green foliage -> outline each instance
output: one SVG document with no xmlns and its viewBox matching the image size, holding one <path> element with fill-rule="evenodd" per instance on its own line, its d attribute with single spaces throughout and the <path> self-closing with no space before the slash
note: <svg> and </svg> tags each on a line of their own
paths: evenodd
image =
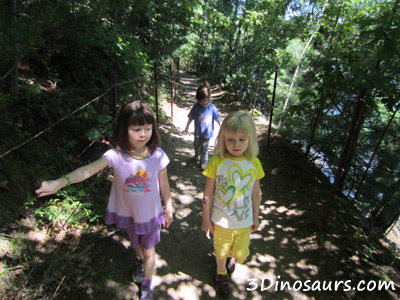
<svg viewBox="0 0 400 300">
<path fill-rule="evenodd" d="M 103 211 L 98 208 L 92 203 L 88 201 L 87 194 L 81 187 L 75 185 L 62 190 L 56 194 L 61 198 L 53 198 L 47 201 L 45 205 L 41 206 L 35 210 L 35 215 L 38 222 L 42 225 L 52 223 L 56 223 L 69 226 L 76 227 L 98 221 L 104 216 Z"/>
<path fill-rule="evenodd" d="M 171 57 L 183 39 L 192 11 L 192 1 L 173 1 L 133 3 L 127 1 L 93 2 L 89 6 L 86 0 L 71 2 L 24 2 L 16 1 L 15 13 L 8 5 L 12 2 L 0 3 L 0 54 L 3 58 L 0 63 L 0 135 L 1 141 L 0 154 L 16 149 L 1 161 L 0 180 L 6 188 L 0 190 L 5 206 L 18 208 L 30 192 L 37 188 L 40 181 L 58 176 L 72 165 L 77 166 L 97 158 L 100 151 L 104 151 L 103 140 L 107 140 L 111 133 L 112 123 L 111 111 L 116 110 L 126 102 L 141 99 L 153 103 L 153 64 L 155 59 L 162 64 Z M 15 60 L 18 62 L 18 99 L 13 98 L 10 81 Z M 41 135 L 27 144 L 23 144 L 38 133 Z M 160 76 L 160 87 L 167 77 Z M 116 96 L 115 103 L 111 100 L 112 92 Z M 81 157 L 84 152 L 89 156 Z"/>
<path fill-rule="evenodd" d="M 374 254 L 376 251 L 377 250 L 375 245 L 374 242 L 369 239 L 359 231 L 356 231 L 353 236 L 354 239 L 357 240 L 363 244 L 363 249 L 361 253 L 364 257 L 370 260 L 375 262 Z"/>
<path fill-rule="evenodd" d="M 109 115 L 97 113 L 94 109 L 90 108 L 88 109 L 88 113 L 93 120 L 94 125 L 93 127 L 89 127 L 85 132 L 85 136 L 91 141 L 97 141 L 103 139 L 105 139 L 105 137 L 111 136 L 111 128 L 110 124 L 112 123 L 112 117 Z"/>
</svg>

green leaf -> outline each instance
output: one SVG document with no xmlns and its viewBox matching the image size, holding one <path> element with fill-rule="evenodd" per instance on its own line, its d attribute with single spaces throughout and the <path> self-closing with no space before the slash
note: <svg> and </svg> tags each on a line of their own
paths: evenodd
<svg viewBox="0 0 400 300">
<path fill-rule="evenodd" d="M 92 128 L 88 130 L 85 134 L 85 135 L 88 139 L 92 141 L 97 140 L 101 137 L 101 134 L 97 128 L 93 127 Z"/>
</svg>

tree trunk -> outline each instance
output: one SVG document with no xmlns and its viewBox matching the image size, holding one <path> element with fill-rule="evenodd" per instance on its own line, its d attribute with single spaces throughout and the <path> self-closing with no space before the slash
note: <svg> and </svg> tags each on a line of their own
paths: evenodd
<svg viewBox="0 0 400 300">
<path fill-rule="evenodd" d="M 116 118 L 117 112 L 116 114 L 117 108 L 117 101 L 116 82 L 116 73 L 113 69 L 111 72 L 111 82 L 112 88 L 110 94 L 111 108 L 112 120 L 114 121 Z"/>
<path fill-rule="evenodd" d="M 356 191 L 353 199 L 351 200 L 355 201 L 357 198 L 359 194 L 368 172 L 375 157 L 382 141 L 384 137 L 400 107 L 400 103 L 396 108 L 394 112 L 389 120 L 382 133 L 369 160 L 368 164 L 364 172 L 361 180 Z"/>
<path fill-rule="evenodd" d="M 117 75 L 115 70 L 118 69 L 114 66 L 112 70 L 110 75 L 111 79 L 112 89 L 110 95 L 112 118 L 113 122 L 116 119 L 117 113 L 116 114 L 117 108 L 117 93 L 116 89 Z M 116 7 L 114 7 L 112 11 L 112 17 L 114 24 L 117 24 L 118 11 Z"/>
<path fill-rule="evenodd" d="M 268 128 L 267 141 L 267 148 L 269 147 L 271 130 L 272 126 L 273 113 L 275 102 L 275 97 L 277 81 L 279 66 L 280 65 L 276 64 L 275 72 L 275 76 L 274 83 L 272 99 L 271 103 L 270 116 Z"/>
<path fill-rule="evenodd" d="M 14 35 L 12 36 L 13 44 L 13 48 L 15 51 L 15 55 L 11 66 L 10 79 L 10 93 L 11 97 L 14 101 L 18 101 L 19 96 L 18 95 L 18 79 L 19 75 L 18 70 L 18 64 L 17 43 L 16 36 Z M 9 11 L 9 20 L 10 28 L 14 28 L 15 27 L 16 19 L 16 1 L 14 0 L 10 0 L 8 1 Z"/>
<path fill-rule="evenodd" d="M 366 107 L 365 104 L 362 108 L 361 116 L 357 124 L 354 137 L 351 144 L 348 157 L 343 168 L 343 172 L 339 182 L 338 191 L 342 192 L 346 179 L 350 170 L 351 164 L 356 151 L 357 144 L 359 135 L 363 126 L 366 116 Z"/>
<path fill-rule="evenodd" d="M 170 82 L 171 88 L 171 118 L 173 118 L 173 113 L 174 97 L 174 72 L 173 59 L 171 59 L 171 84 Z"/>
<path fill-rule="evenodd" d="M 322 93 L 321 95 L 322 101 L 320 101 L 320 105 L 318 110 L 317 115 L 314 121 L 311 132 L 307 147 L 305 154 L 306 157 L 308 157 L 313 141 L 315 134 L 319 121 L 319 119 L 325 107 L 326 101 L 326 97 L 325 97 L 323 89 L 322 88 Z"/>
<path fill-rule="evenodd" d="M 260 81 L 262 68 L 260 66 L 259 70 L 258 79 L 256 87 L 254 99 L 253 106 L 253 110 L 255 110 L 256 100 L 257 100 L 258 92 Z"/>
<path fill-rule="evenodd" d="M 156 119 L 157 125 L 159 125 L 159 111 L 158 94 L 158 87 L 157 70 L 157 61 L 155 61 L 154 64 L 154 74 L 155 92 L 155 101 Z"/>
<path fill-rule="evenodd" d="M 363 88 L 360 92 L 355 110 L 353 116 L 350 128 L 347 136 L 346 141 L 342 150 L 337 170 L 335 176 L 334 182 L 332 186 L 322 218 L 321 226 L 324 230 L 326 227 L 329 216 L 331 212 L 333 201 L 338 189 L 339 180 L 342 174 L 343 167 L 346 161 L 347 157 L 356 127 L 357 123 L 359 119 L 362 106 L 363 106 L 366 94 L 366 88 Z"/>
</svg>

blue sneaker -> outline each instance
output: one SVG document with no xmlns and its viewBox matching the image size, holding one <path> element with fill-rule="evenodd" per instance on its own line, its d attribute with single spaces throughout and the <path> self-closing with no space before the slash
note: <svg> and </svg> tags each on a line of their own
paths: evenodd
<svg viewBox="0 0 400 300">
<path fill-rule="evenodd" d="M 141 293 L 141 295 L 140 300 L 154 300 L 153 297 L 153 290 L 151 290 L 151 289 L 147 287 L 143 287 Z"/>
<path fill-rule="evenodd" d="M 144 279 L 144 272 L 143 263 L 142 261 L 138 261 L 136 264 L 136 268 L 133 274 L 132 275 L 133 282 L 138 283 L 142 283 Z"/>
</svg>

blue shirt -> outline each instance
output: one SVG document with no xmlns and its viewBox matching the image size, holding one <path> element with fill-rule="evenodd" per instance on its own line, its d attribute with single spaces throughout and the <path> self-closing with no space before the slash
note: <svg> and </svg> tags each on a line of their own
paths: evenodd
<svg viewBox="0 0 400 300">
<path fill-rule="evenodd" d="M 214 104 L 210 104 L 206 107 L 201 106 L 200 104 L 196 103 L 190 111 L 188 115 L 189 119 L 193 119 L 195 128 L 194 133 L 195 137 L 198 138 L 208 139 L 213 137 L 214 131 L 214 120 L 219 122 L 220 117 L 217 109 Z"/>
</svg>

